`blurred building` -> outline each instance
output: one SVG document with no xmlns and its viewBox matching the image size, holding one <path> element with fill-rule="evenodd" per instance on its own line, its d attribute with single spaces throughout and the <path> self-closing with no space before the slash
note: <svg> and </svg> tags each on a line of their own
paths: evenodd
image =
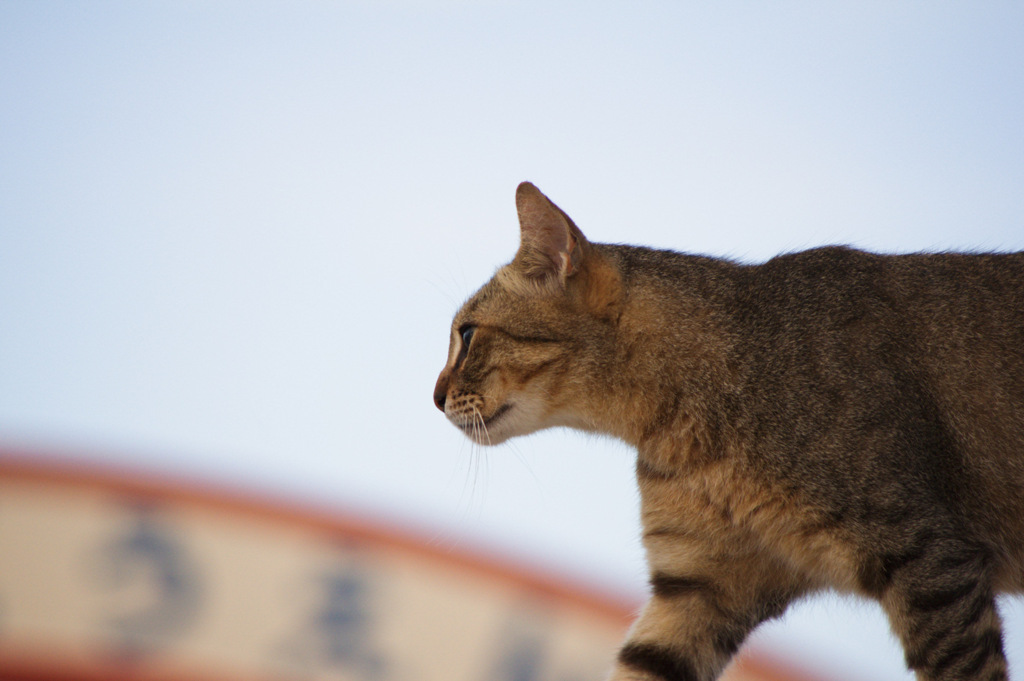
<svg viewBox="0 0 1024 681">
<path fill-rule="evenodd" d="M 598 681 L 603 679 L 638 604 L 623 603 L 492 559 L 446 550 L 410 534 L 351 517 L 343 517 L 256 500 L 233 493 L 64 464 L 30 454 L 0 451 L 0 681 L 259 681 Z M 753 655 L 745 655 L 728 670 L 731 681 L 807 680 L 806 676 Z"/>
</svg>

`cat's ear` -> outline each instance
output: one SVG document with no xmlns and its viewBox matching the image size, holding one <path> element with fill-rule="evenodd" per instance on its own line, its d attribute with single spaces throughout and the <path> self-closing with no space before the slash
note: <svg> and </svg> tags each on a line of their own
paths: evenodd
<svg viewBox="0 0 1024 681">
<path fill-rule="evenodd" d="M 556 279 L 562 283 L 579 270 L 582 265 L 585 240 L 582 234 L 564 213 L 531 183 L 523 181 L 516 190 L 516 202 L 521 231 L 521 244 L 514 261 L 520 272 L 529 278 L 541 281 Z"/>
</svg>

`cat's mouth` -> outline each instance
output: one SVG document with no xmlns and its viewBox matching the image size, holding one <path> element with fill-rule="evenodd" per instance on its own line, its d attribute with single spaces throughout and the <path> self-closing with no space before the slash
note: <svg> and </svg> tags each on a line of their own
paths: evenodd
<svg viewBox="0 0 1024 681">
<path fill-rule="evenodd" d="M 488 432 L 491 427 L 506 414 L 512 409 L 512 403 L 506 402 L 497 408 L 490 416 L 483 418 L 472 418 L 468 420 L 456 423 L 454 424 L 469 437 L 475 441 L 485 444 L 490 444 L 491 439 Z"/>
</svg>

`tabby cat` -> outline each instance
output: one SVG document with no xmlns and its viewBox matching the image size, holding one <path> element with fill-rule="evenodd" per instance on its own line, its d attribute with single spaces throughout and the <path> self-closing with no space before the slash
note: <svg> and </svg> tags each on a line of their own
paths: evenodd
<svg viewBox="0 0 1024 681">
<path fill-rule="evenodd" d="M 636 447 L 643 531 L 652 595 L 618 655 L 612 681 L 699 681 L 715 679 L 754 627 L 783 613 L 794 599 L 829 587 L 879 600 L 903 646 L 907 663 L 922 681 L 1008 678 L 995 593 L 1024 591 L 1024 253 L 877 255 L 841 247 L 818 248 L 751 265 L 648 248 L 590 243 L 567 215 L 528 182 L 516 191 L 522 241 L 516 256 L 462 306 L 453 321 L 448 360 L 435 386 L 434 401 L 451 422 L 479 444 L 493 444 L 547 427 L 564 426 L 615 436 Z"/>
</svg>

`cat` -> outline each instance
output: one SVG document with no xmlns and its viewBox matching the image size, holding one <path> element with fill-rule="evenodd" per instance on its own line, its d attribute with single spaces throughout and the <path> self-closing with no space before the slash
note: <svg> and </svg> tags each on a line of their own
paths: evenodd
<svg viewBox="0 0 1024 681">
<path fill-rule="evenodd" d="M 651 597 L 633 626 L 611 672 L 611 681 L 707 681 L 716 678 L 757 624 L 782 614 L 793 600 L 828 587 L 879 601 L 905 651 L 906 662 L 921 681 L 1008 678 L 995 593 L 1024 591 L 1024 253 L 877 255 L 845 247 L 827 247 L 783 255 L 757 265 L 640 247 L 590 243 L 571 219 L 532 184 L 523 182 L 516 194 L 521 240 L 516 256 L 462 306 L 452 322 L 448 360 L 436 383 L 433 402 L 475 443 L 491 445 L 548 427 L 564 426 L 620 438 L 635 447 L 644 544 L 650 571 Z"/>
</svg>

